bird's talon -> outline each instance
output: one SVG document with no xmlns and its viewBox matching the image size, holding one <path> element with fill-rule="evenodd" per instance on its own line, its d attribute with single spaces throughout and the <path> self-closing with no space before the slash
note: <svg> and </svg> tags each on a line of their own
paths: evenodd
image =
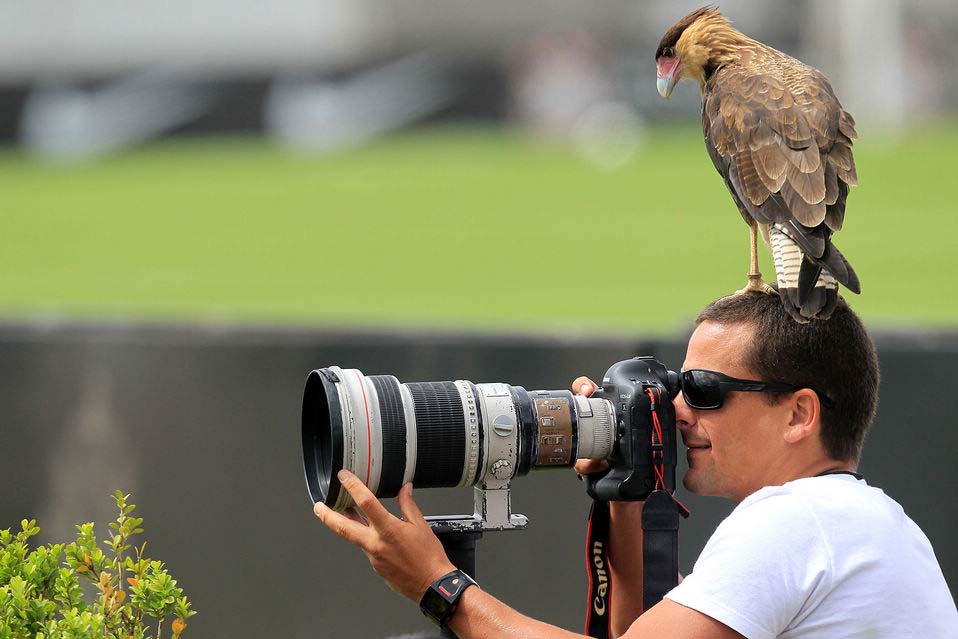
<svg viewBox="0 0 958 639">
<path fill-rule="evenodd" d="M 777 295 L 778 291 L 768 284 L 764 282 L 760 273 L 756 274 L 749 274 L 748 279 L 748 284 L 742 289 L 735 291 L 736 295 L 752 292 L 758 292 L 771 295 Z"/>
</svg>

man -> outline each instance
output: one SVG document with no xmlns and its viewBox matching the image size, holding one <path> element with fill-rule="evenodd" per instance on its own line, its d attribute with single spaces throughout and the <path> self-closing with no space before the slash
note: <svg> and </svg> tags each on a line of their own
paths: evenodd
<svg viewBox="0 0 958 639">
<path fill-rule="evenodd" d="M 675 400 L 677 426 L 688 449 L 689 471 L 683 483 L 692 492 L 729 498 L 739 505 L 713 534 L 688 577 L 651 610 L 641 611 L 641 544 L 639 540 L 641 503 L 612 503 L 610 553 L 613 583 L 613 631 L 624 637 L 716 638 L 815 637 L 958 637 L 958 614 L 927 538 L 895 502 L 854 474 L 877 401 L 878 369 L 874 349 L 858 317 L 842 302 L 829 320 L 800 325 L 790 318 L 776 297 L 759 293 L 730 296 L 711 304 L 699 315 L 683 367 L 683 392 Z M 341 480 L 367 518 L 353 511 L 343 516 L 319 504 L 315 512 L 330 529 L 365 550 L 373 567 L 392 588 L 418 603 L 433 581 L 454 570 L 412 498 L 409 484 L 398 495 L 403 521 L 392 516 L 356 477 L 344 472 Z M 466 588 L 449 624 L 459 637 L 572 637 L 577 635 L 521 615 L 479 588 Z M 741 380 L 771 383 L 774 391 L 746 392 Z M 595 384 L 579 377 L 574 390 L 589 395 Z M 579 461 L 578 472 L 593 472 L 597 463 Z"/>
</svg>

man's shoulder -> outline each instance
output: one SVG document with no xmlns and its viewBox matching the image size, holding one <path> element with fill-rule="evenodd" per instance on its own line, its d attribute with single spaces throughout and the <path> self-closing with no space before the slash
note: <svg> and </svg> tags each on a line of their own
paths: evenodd
<svg viewBox="0 0 958 639">
<path fill-rule="evenodd" d="M 754 493 L 738 504 L 733 510 L 717 527 L 709 539 L 703 552 L 704 556 L 732 557 L 737 555 L 744 557 L 754 556 L 757 549 L 789 548 L 798 549 L 805 553 L 824 549 L 825 535 L 811 499 L 793 487 L 786 485 L 765 487 Z"/>
<path fill-rule="evenodd" d="M 667 595 L 672 601 L 710 616 L 747 637 L 775 637 L 799 614 L 803 602 L 811 600 L 832 589 L 832 556 L 821 527 L 805 496 L 788 485 L 766 487 L 744 499 L 712 534 L 690 573 L 681 584 Z"/>
<path fill-rule="evenodd" d="M 770 566 L 787 564 L 797 561 L 818 574 L 808 576 L 822 584 L 831 583 L 851 583 L 849 575 L 867 576 L 876 583 L 883 583 L 907 574 L 936 576 L 940 571 L 934 552 L 926 535 L 895 500 L 863 480 L 846 475 L 802 478 L 779 486 L 765 487 L 743 500 L 719 526 L 707 544 L 711 555 L 726 558 L 741 557 L 750 559 L 756 557 Z M 791 551 L 783 556 L 779 551 L 788 547 Z"/>
<path fill-rule="evenodd" d="M 780 516 L 790 517 L 804 513 L 817 519 L 839 516 L 846 520 L 853 518 L 899 519 L 904 516 L 903 508 L 880 489 L 868 485 L 864 480 L 848 475 L 831 475 L 800 478 L 778 486 L 767 486 L 750 495 L 734 509 L 732 515 L 773 517 Z"/>
<path fill-rule="evenodd" d="M 807 478 L 761 489 L 742 501 L 714 532 L 689 576 L 667 596 L 676 602 L 704 613 L 749 637 L 774 637 L 787 630 L 829 628 L 833 636 L 859 636 L 871 633 L 875 636 L 907 636 L 906 628 L 940 627 L 940 622 L 928 620 L 954 616 L 954 606 L 933 552 L 924 535 L 895 502 L 880 490 L 850 476 Z M 927 595 L 901 618 L 889 616 L 900 601 L 908 600 L 917 591 Z M 870 615 L 849 614 L 854 609 L 881 611 Z M 940 636 L 931 630 L 922 636 Z"/>
<path fill-rule="evenodd" d="M 813 507 L 817 499 L 796 482 L 790 482 L 783 485 L 766 486 L 751 494 L 739 503 L 719 527 L 725 526 L 756 525 L 762 529 L 777 530 L 786 522 L 794 525 L 801 522 L 811 523 L 814 519 Z"/>
<path fill-rule="evenodd" d="M 805 477 L 782 485 L 764 487 L 745 498 L 717 528 L 709 543 L 736 546 L 747 549 L 766 543 L 786 543 L 793 548 L 801 548 L 808 552 L 816 549 L 827 556 L 846 543 L 859 544 L 871 538 L 878 543 L 883 536 L 921 533 L 905 514 L 900 505 L 880 490 L 850 476 Z"/>
</svg>

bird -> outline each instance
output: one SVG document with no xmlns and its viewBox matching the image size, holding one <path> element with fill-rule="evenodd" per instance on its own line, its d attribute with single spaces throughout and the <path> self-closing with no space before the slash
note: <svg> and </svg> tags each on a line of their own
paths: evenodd
<svg viewBox="0 0 958 639">
<path fill-rule="evenodd" d="M 736 293 L 756 291 L 780 295 L 787 311 L 799 323 L 828 318 L 837 304 L 839 283 L 856 294 L 862 292 L 858 275 L 832 241 L 833 234 L 842 228 L 849 188 L 859 184 L 851 146 L 858 136 L 853 117 L 844 110 L 823 72 L 737 31 L 714 5 L 692 11 L 664 33 L 656 51 L 657 90 L 667 100 L 680 78 L 698 81 L 701 90 L 703 131 L 708 154 L 727 187 L 750 231 L 750 268 L 746 287 Z M 772 252 L 778 289 L 764 282 L 758 264 L 757 237 L 760 232 Z"/>
</svg>

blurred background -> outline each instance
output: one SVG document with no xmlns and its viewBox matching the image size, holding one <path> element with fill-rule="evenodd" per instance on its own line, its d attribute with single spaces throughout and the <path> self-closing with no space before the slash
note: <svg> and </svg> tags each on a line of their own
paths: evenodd
<svg viewBox="0 0 958 639">
<path fill-rule="evenodd" d="M 154 555 L 166 561 L 200 613 L 189 622 L 191 635 L 388 636 L 430 628 L 416 609 L 383 586 L 359 552 L 334 538 L 313 519 L 302 480 L 299 421 L 302 384 L 309 369 L 336 364 L 410 381 L 464 378 L 563 389 L 580 373 L 599 377 L 613 361 L 653 353 L 678 369 L 694 316 L 705 304 L 744 285 L 749 235 L 703 148 L 697 86 L 681 83 L 667 103 L 656 93 L 653 54 L 661 34 L 699 2 L 396 0 L 96 0 L 7 0 L 0 10 L 0 529 L 35 516 L 47 541 L 64 541 L 77 522 L 97 520 L 105 533 L 113 489 L 134 493 Z M 958 425 L 950 406 L 958 378 L 958 217 L 951 189 L 958 160 L 958 5 L 951 1 L 827 0 L 765 2 L 728 0 L 720 6 L 740 30 L 823 70 L 859 126 L 855 152 L 861 186 L 852 192 L 838 244 L 863 279 L 863 296 L 848 300 L 873 332 L 883 364 L 882 402 L 861 466 L 868 479 L 900 501 L 933 541 L 953 594 L 958 573 L 954 466 Z M 528 532 L 489 535 L 479 544 L 479 583 L 523 611 L 570 629 L 582 629 L 586 579 L 581 554 L 589 502 L 570 471 L 520 480 L 513 503 L 533 521 Z M 686 572 L 729 505 L 684 495 L 695 513 L 683 528 L 682 553 Z M 470 491 L 425 491 L 418 496 L 433 515 L 471 509 Z M 763 248 L 763 272 L 774 273 Z"/>
</svg>

